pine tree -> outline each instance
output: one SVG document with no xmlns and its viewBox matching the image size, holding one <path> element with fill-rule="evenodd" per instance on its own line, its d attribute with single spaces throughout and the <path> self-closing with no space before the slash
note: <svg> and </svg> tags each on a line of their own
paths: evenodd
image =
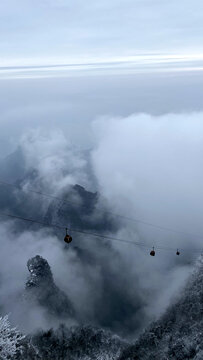
<svg viewBox="0 0 203 360">
<path fill-rule="evenodd" d="M 12 359 L 12 358 L 16 353 L 17 350 L 20 350 L 20 343 L 24 336 L 20 334 L 20 332 L 15 328 L 11 328 L 10 323 L 8 319 L 8 315 L 7 315 L 3 317 L 0 317 L 0 360 Z"/>
</svg>

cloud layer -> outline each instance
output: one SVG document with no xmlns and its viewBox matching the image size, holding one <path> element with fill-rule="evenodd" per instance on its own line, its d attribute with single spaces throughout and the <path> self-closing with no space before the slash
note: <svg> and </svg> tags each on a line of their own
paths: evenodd
<svg viewBox="0 0 203 360">
<path fill-rule="evenodd" d="M 180 257 L 175 256 L 175 249 L 179 247 L 195 250 L 201 248 L 202 239 L 194 236 L 172 233 L 123 219 L 117 218 L 118 230 L 111 234 L 116 237 L 145 244 L 148 248 L 140 248 L 130 244 L 100 242 L 85 236 L 74 235 L 74 244 L 67 252 L 60 241 L 64 234 L 54 235 L 46 230 L 39 231 L 36 227 L 21 231 L 18 224 L 11 222 L 1 225 L 1 265 L 0 278 L 3 297 L 4 312 L 12 311 L 13 322 L 18 323 L 27 330 L 40 326 L 47 328 L 54 324 L 45 317 L 42 309 L 37 308 L 27 314 L 25 319 L 22 314 L 22 309 L 16 302 L 23 288 L 27 274 L 26 263 L 29 258 L 38 254 L 47 259 L 51 266 L 57 285 L 66 292 L 73 303 L 81 320 L 109 328 L 124 335 L 135 335 L 154 317 L 160 314 L 183 285 L 198 254 L 182 251 Z M 188 114 L 170 114 L 162 116 L 154 116 L 143 114 L 117 118 L 113 117 L 100 118 L 94 122 L 92 130 L 94 134 L 94 148 L 92 152 L 92 170 L 101 194 L 99 207 L 106 207 L 115 213 L 146 221 L 190 233 L 196 233 L 202 236 L 201 222 L 202 206 L 202 169 L 203 137 L 202 112 Z M 81 154 L 71 147 L 60 131 L 45 133 L 39 130 L 23 136 L 21 146 L 29 172 L 33 170 L 37 171 L 37 177 L 25 179 L 25 190 L 23 196 L 29 195 L 26 191 L 31 186 L 40 186 L 47 189 L 61 191 L 71 184 L 82 179 L 90 186 L 89 175 L 85 160 Z M 174 252 L 156 250 L 155 258 L 149 257 L 149 249 L 153 246 L 174 247 Z M 33 212 L 36 205 L 36 197 L 33 201 Z M 67 173 L 67 165 L 71 173 Z"/>
<path fill-rule="evenodd" d="M 203 132 L 202 113 L 193 113 L 189 114 L 171 114 L 155 117 L 145 114 L 135 115 L 125 118 L 102 118 L 94 123 L 94 132 L 98 142 L 92 156 L 96 176 L 100 185 L 100 190 L 108 200 L 110 205 L 122 214 L 131 214 L 139 219 L 171 228 L 203 236 L 201 226 L 201 218 L 203 203 L 202 183 L 203 179 L 202 161 L 203 149 Z M 172 233 L 166 234 L 148 227 L 148 238 L 154 243 L 161 244 L 161 240 L 166 241 L 170 239 L 181 246 L 188 244 L 201 247 L 201 240 L 194 236 L 186 238 Z M 140 231 L 146 234 L 146 230 L 139 225 Z"/>
</svg>

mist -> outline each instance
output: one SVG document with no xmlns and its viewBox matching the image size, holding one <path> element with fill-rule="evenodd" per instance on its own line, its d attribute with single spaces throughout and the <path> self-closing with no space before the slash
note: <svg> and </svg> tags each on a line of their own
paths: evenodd
<svg viewBox="0 0 203 360">
<path fill-rule="evenodd" d="M 140 233 L 147 234 L 148 239 L 154 243 L 157 239 L 163 242 L 169 240 L 180 246 L 185 245 L 201 248 L 201 240 L 202 232 L 201 225 L 202 203 L 203 194 L 201 185 L 203 176 L 202 165 L 202 156 L 203 148 L 202 144 L 203 134 L 202 113 L 168 114 L 160 116 L 153 116 L 145 114 L 133 115 L 123 118 L 104 117 L 97 120 L 93 123 L 94 133 L 98 143 L 92 154 L 93 164 L 100 191 L 109 200 L 109 205 L 122 214 L 133 214 L 132 218 L 135 218 L 191 234 L 190 239 L 185 236 L 182 240 L 181 235 L 165 232 L 137 224 Z"/>
<path fill-rule="evenodd" d="M 0 106 L 1 110 L 0 125 L 1 129 L 0 138 L 0 159 L 14 151 L 23 135 L 33 129 L 44 128 L 50 130 L 60 129 L 64 136 L 70 144 L 84 150 L 96 146 L 91 124 L 98 116 L 119 117 L 126 117 L 132 114 L 147 113 L 154 115 L 162 115 L 168 113 L 189 113 L 195 111 L 203 111 L 201 94 L 202 90 L 202 72 L 167 73 L 157 74 L 149 73 L 150 74 L 108 75 L 77 77 L 45 79 L 21 79 L 1 80 L 0 87 Z"/>
<path fill-rule="evenodd" d="M 1 208 L 15 214 L 24 204 L 27 217 L 38 218 L 45 218 L 50 206 L 54 208 L 58 205 L 50 199 L 29 193 L 29 189 L 33 188 L 63 197 L 76 183 L 91 191 L 97 190 L 99 195 L 94 214 L 90 215 L 92 223 L 92 233 L 101 218 L 100 209 L 165 227 L 186 233 L 178 234 L 172 231 L 167 231 L 116 216 L 107 218 L 106 223 L 113 221 L 115 226 L 105 227 L 101 232 L 118 238 L 142 244 L 147 247 L 141 247 L 130 244 L 104 240 L 97 240 L 93 237 L 75 234 L 73 244 L 68 248 L 64 245 L 62 231 L 56 232 L 52 230 L 42 229 L 35 225 L 19 225 L 19 221 L 6 221 L 2 216 L 0 225 L 1 257 L 0 282 L 1 286 L 1 307 L 4 313 L 10 312 L 12 322 L 19 325 L 24 331 L 29 332 L 41 327 L 45 329 L 58 325 L 59 320 L 47 315 L 45 309 L 38 306 L 33 308 L 22 306 L 22 298 L 28 272 L 26 265 L 28 259 L 38 254 L 45 258 L 49 263 L 56 283 L 67 295 L 73 304 L 78 317 L 74 322 L 66 320 L 68 325 L 87 323 L 106 328 L 125 337 L 136 337 L 150 321 L 158 317 L 175 298 L 184 285 L 201 248 L 202 179 L 203 171 L 201 166 L 203 149 L 202 112 L 189 112 L 191 113 L 158 115 L 142 114 L 133 114 L 127 117 L 104 116 L 96 119 L 90 124 L 94 140 L 91 149 L 86 153 L 71 144 L 62 131 L 56 128 L 48 131 L 38 128 L 24 133 L 18 143 L 22 155 L 24 168 L 19 178 L 22 189 L 10 194 L 6 206 L 1 196 Z M 149 257 L 149 250 L 155 245 L 156 258 Z M 52 217 L 65 227 L 65 223 L 53 213 Z M 175 255 L 176 247 L 182 252 L 180 258 Z M 171 248 L 175 251 L 156 249 L 156 247 Z M 79 195 L 74 199 L 79 205 L 81 200 Z"/>
</svg>

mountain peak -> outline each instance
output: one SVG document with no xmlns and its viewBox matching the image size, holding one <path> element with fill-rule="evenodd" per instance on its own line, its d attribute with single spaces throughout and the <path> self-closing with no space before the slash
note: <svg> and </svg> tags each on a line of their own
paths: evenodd
<svg viewBox="0 0 203 360">
<path fill-rule="evenodd" d="M 64 318 L 73 317 L 74 313 L 73 307 L 67 295 L 55 285 L 51 269 L 46 259 L 45 259 L 38 255 L 28 260 L 27 265 L 30 275 L 27 281 L 25 290 L 26 294 L 26 299 L 33 302 L 33 301 L 43 307 L 47 311 L 47 315 L 51 315 Z"/>
<path fill-rule="evenodd" d="M 28 260 L 27 265 L 28 269 L 30 273 L 30 276 L 26 284 L 27 288 L 35 286 L 40 286 L 45 280 L 45 282 L 50 281 L 48 282 L 53 284 L 53 278 L 52 274 L 51 269 L 48 263 L 45 259 L 38 255 L 36 255 L 36 256 Z"/>
</svg>

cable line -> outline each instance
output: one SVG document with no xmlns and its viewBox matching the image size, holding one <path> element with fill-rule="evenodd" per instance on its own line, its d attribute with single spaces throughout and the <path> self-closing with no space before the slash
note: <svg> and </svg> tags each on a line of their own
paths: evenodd
<svg viewBox="0 0 203 360">
<path fill-rule="evenodd" d="M 117 214 L 113 212 L 104 209 L 98 208 L 96 210 L 101 212 L 105 212 L 110 214 L 116 217 L 118 217 L 134 222 L 139 223 L 143 225 L 152 227 L 157 229 L 175 233 L 181 235 L 183 235 L 203 240 L 203 237 L 197 234 L 190 233 L 182 231 L 177 230 L 172 228 L 166 227 L 156 224 L 155 224 L 135 218 L 128 217 L 123 215 Z M 62 198 L 49 194 L 47 194 L 43 192 L 37 191 L 31 188 L 26 191 L 32 193 L 33 193 L 57 200 L 58 201 L 69 204 L 76 205 L 79 207 L 89 208 L 87 205 L 62 199 Z M 15 184 L 8 183 L 4 181 L 0 180 L 0 184 L 1 184 L 9 186 L 14 187 L 21 191 L 24 191 L 23 188 Z"/>
<path fill-rule="evenodd" d="M 52 227 L 65 230 L 68 228 L 65 226 L 59 225 L 36 220 L 34 219 L 25 218 L 23 217 L 11 214 L 0 212 L 0 215 L 3 216 L 9 217 L 14 219 L 26 221 L 32 223 L 34 223 L 48 227 Z M 106 235 L 105 235 L 94 233 L 87 232 L 82 230 L 74 229 L 70 228 L 71 232 L 74 232 L 92 236 L 100 238 L 109 239 L 109 240 L 122 242 L 129 243 L 139 246 L 148 247 L 147 245 L 130 241 L 131 240 L 126 240 L 113 237 Z"/>
<path fill-rule="evenodd" d="M 144 247 L 148 249 L 152 249 L 149 246 L 143 243 L 137 242 L 132 241 L 118 238 L 106 235 L 88 232 L 82 230 L 76 229 L 72 229 L 71 227 L 71 232 L 73 232 L 88 235 L 94 237 L 101 238 L 113 241 L 119 241 L 117 242 L 127 243 L 140 247 Z M 27 218 L 11 214 L 0 212 L 0 216 L 3 216 L 18 220 L 26 221 L 27 222 L 34 223 L 47 227 L 54 227 L 60 229 L 66 230 L 68 228 L 66 227 L 61 225 L 49 223 L 32 219 Z M 158 246 L 155 248 L 158 250 L 173 251 L 173 252 L 177 250 L 177 248 L 162 247 Z M 197 253 L 202 253 L 202 250 L 193 249 L 189 249 L 179 248 L 179 250 Z"/>
</svg>

